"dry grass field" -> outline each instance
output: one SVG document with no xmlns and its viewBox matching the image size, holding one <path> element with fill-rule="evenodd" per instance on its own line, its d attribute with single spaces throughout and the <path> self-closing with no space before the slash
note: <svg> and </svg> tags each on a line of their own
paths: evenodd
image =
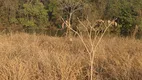
<svg viewBox="0 0 142 80">
<path fill-rule="evenodd" d="M 20 33 L 18 34 L 0 35 L 0 80 L 90 80 L 90 62 L 88 53 L 87 53 L 85 48 L 81 42 L 79 38 L 73 38 L 72 42 L 67 39 L 69 38 L 55 37 L 51 37 L 44 35 L 32 35 L 24 33 Z M 126 38 L 112 37 L 114 38 L 103 38 L 97 49 L 97 52 L 95 53 L 94 68 L 93 73 L 94 71 L 93 78 L 95 80 L 141 80 L 142 78 L 142 40 L 137 40 Z"/>
</svg>

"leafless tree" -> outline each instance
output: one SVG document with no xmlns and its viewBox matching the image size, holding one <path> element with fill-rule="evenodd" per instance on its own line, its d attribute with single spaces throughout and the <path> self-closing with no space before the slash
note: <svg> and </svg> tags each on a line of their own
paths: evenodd
<svg viewBox="0 0 142 80">
<path fill-rule="evenodd" d="M 138 25 L 135 25 L 135 27 L 132 31 L 131 37 L 134 39 L 135 38 L 137 33 L 138 33 L 138 29 L 139 29 Z"/>
<path fill-rule="evenodd" d="M 77 34 L 80 39 L 86 50 L 89 55 L 89 60 L 90 58 L 89 62 L 90 60 L 89 64 L 90 62 L 90 80 L 98 79 L 96 77 L 95 79 L 94 71 L 96 73 L 94 70 L 94 61 L 97 49 L 99 45 L 103 38 L 103 37 L 108 29 L 110 27 L 114 20 L 108 25 L 106 25 L 104 32 L 99 36 L 98 36 L 97 32 L 95 36 L 94 34 L 91 32 L 96 32 L 96 30 L 92 27 L 94 27 L 93 23 L 91 23 L 87 18 L 86 20 L 87 24 L 82 22 L 82 20 L 81 22 L 79 18 L 78 20 L 79 22 L 82 26 L 83 28 L 84 26 L 84 30 L 85 28 L 87 32 L 86 35 L 87 33 L 87 38 L 84 38 L 82 34 L 79 32 L 75 31 L 72 27 L 68 27 L 70 30 Z M 71 37 L 69 40 L 72 41 Z M 92 37 L 93 35 L 94 35 L 94 37 Z M 69 26 L 71 25 L 66 25 Z M 63 21 L 65 21 L 64 19 Z"/>
<path fill-rule="evenodd" d="M 72 27 L 71 22 L 72 22 L 72 17 L 74 15 L 74 13 L 80 10 L 83 8 L 83 3 L 82 3 L 82 0 L 59 0 L 59 4 L 60 4 L 60 9 L 63 12 L 63 16 L 65 16 L 65 13 L 67 16 L 66 20 L 65 19 L 61 19 L 66 21 L 63 21 L 67 26 L 63 26 L 67 28 L 67 31 L 66 34 L 67 36 L 70 36 L 71 35 L 71 32 L 70 29 L 68 29 Z M 63 18 L 63 17 L 62 17 Z M 68 27 L 67 27 L 68 26 Z"/>
</svg>

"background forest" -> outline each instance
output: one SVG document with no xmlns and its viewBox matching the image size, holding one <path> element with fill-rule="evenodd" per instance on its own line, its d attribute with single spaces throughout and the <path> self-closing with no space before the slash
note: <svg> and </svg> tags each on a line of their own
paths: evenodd
<svg viewBox="0 0 142 80">
<path fill-rule="evenodd" d="M 63 35 L 66 30 L 62 30 L 62 23 L 63 23 L 62 19 L 66 20 L 70 18 L 71 27 L 76 30 L 76 28 L 75 27 L 79 25 L 79 23 L 78 19 L 82 21 L 84 21 L 88 18 L 90 22 L 94 23 L 96 19 L 97 21 L 98 19 L 107 20 L 112 20 L 117 18 L 116 22 L 118 23 L 117 29 L 113 29 L 111 34 L 122 36 L 130 36 L 131 34 L 134 30 L 137 24 L 138 28 L 136 35 L 136 37 L 140 38 L 142 30 L 142 22 L 141 18 L 142 14 L 142 0 L 0 0 L 0 30 L 3 32 L 17 31 L 32 32 L 42 32 L 51 35 L 55 35 L 55 34 L 59 35 Z M 72 16 L 69 15 L 72 14 Z"/>
</svg>

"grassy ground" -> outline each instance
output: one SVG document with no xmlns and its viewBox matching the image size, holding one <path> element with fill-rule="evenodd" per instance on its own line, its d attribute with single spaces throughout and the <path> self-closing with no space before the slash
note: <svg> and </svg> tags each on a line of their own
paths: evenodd
<svg viewBox="0 0 142 80">
<path fill-rule="evenodd" d="M 90 67 L 89 56 L 80 40 L 74 37 L 72 43 L 68 38 L 64 38 L 52 37 L 41 35 L 31 35 L 23 33 L 18 33 L 20 34 L 6 35 L 0 35 L 0 80 L 89 80 L 90 78 Z M 98 47 L 95 55 L 94 70 L 94 80 L 141 80 L 142 78 L 142 41 L 133 39 L 123 38 L 114 37 L 112 38 L 104 38 Z"/>
</svg>

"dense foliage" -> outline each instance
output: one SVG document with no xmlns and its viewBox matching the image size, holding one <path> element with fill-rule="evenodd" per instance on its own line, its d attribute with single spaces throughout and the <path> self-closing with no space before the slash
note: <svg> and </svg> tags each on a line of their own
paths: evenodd
<svg viewBox="0 0 142 80">
<path fill-rule="evenodd" d="M 129 36 L 133 30 L 134 30 L 136 25 L 140 26 L 137 34 L 140 35 L 142 27 L 141 28 L 142 24 L 141 18 L 142 14 L 142 0 L 0 0 L 0 28 L 6 28 L 13 27 L 13 25 L 20 26 L 22 26 L 22 29 L 47 29 L 50 31 L 54 28 L 55 29 L 60 29 L 63 22 L 61 18 L 62 18 L 65 20 L 70 19 L 70 23 L 74 29 L 79 23 L 77 18 L 78 18 L 83 21 L 84 20 L 88 17 L 90 21 L 98 20 L 96 19 L 111 20 L 117 18 L 116 22 L 119 24 L 119 28 L 117 32 L 118 33 L 121 35 L 125 36 Z M 64 29 L 62 32 L 65 31 Z"/>
</svg>

